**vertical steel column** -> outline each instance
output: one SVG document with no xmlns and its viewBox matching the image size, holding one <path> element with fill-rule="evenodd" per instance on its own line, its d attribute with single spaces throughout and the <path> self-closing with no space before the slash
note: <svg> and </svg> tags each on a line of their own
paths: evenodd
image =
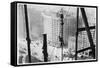
<svg viewBox="0 0 100 68">
<path fill-rule="evenodd" d="M 95 48 L 92 37 L 89 27 L 89 26 L 86 14 L 84 8 L 81 8 L 81 11 L 84 22 L 87 33 L 90 44 L 90 45 L 92 48 L 92 55 L 95 60 Z"/>
<path fill-rule="evenodd" d="M 78 22 L 79 18 L 79 8 L 77 8 L 77 19 L 76 32 L 76 41 L 75 54 L 75 60 L 77 60 L 77 54 L 78 42 L 78 24 L 79 20 Z"/>
<path fill-rule="evenodd" d="M 43 49 L 42 47 L 44 56 L 44 62 L 47 62 L 48 61 L 48 57 L 47 48 L 47 34 L 43 34 Z"/>
<path fill-rule="evenodd" d="M 27 37 L 26 38 L 28 47 L 28 51 L 29 63 L 31 63 L 31 55 L 30 44 L 31 42 L 29 34 L 29 30 L 28 19 L 27 6 L 28 5 L 24 5 L 25 16 L 26 28 L 26 33 Z"/>
<path fill-rule="evenodd" d="M 61 9 L 61 15 L 60 13 L 61 23 L 61 28 L 60 35 L 61 33 L 60 39 L 62 50 L 61 49 L 62 53 L 61 51 L 62 56 L 61 59 L 63 62 L 63 47 L 64 43 L 63 38 L 63 27 L 64 23 L 63 20 L 64 16 L 63 13 L 63 9 Z"/>
</svg>

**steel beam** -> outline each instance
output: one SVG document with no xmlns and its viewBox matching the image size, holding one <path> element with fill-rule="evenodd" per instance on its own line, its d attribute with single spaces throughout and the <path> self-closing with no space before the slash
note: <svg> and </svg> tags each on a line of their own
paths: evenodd
<svg viewBox="0 0 100 68">
<path fill-rule="evenodd" d="M 27 6 L 28 5 L 24 5 L 25 17 L 26 29 L 26 33 L 27 37 L 26 38 L 28 47 L 28 51 L 29 63 L 31 63 L 31 55 L 30 44 L 31 42 L 29 34 L 29 30 L 28 19 Z"/>
<path fill-rule="evenodd" d="M 91 50 L 95 47 L 88 47 L 77 51 L 77 53 L 78 53 L 91 49 Z"/>
<path fill-rule="evenodd" d="M 75 46 L 76 44 L 75 51 L 75 60 L 77 60 L 77 54 L 78 42 L 78 28 L 79 16 L 79 8 L 77 8 L 77 22 L 76 29 L 77 27 L 76 32 L 76 42 Z"/>
<path fill-rule="evenodd" d="M 49 61 L 48 60 L 48 56 L 47 49 L 47 34 L 43 34 L 43 48 L 41 49 L 43 49 L 44 61 L 45 62 Z"/>
<path fill-rule="evenodd" d="M 79 33 L 81 31 L 86 31 L 86 30 L 85 26 L 84 28 L 78 28 Z M 95 26 L 91 26 L 90 25 L 89 30 L 94 29 L 95 29 Z"/>
<path fill-rule="evenodd" d="M 94 47 L 94 48 L 92 48 L 93 58 L 95 59 L 95 47 L 93 41 L 92 36 L 90 31 L 88 22 L 87 17 L 85 11 L 85 9 L 84 8 L 80 8 L 81 10 L 82 15 L 84 22 L 87 33 L 90 45 L 92 47 Z"/>
</svg>

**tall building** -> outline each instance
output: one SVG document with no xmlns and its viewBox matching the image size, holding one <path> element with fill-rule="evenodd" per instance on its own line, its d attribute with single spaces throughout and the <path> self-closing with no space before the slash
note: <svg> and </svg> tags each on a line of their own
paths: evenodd
<svg viewBox="0 0 100 68">
<path fill-rule="evenodd" d="M 47 39 L 48 41 L 46 42 L 52 43 L 52 46 L 57 46 L 58 47 L 60 42 L 59 41 L 60 26 L 60 21 L 59 17 L 56 16 L 56 12 L 55 14 L 47 15 L 44 13 L 42 13 L 44 26 L 44 34 L 47 34 Z"/>
</svg>

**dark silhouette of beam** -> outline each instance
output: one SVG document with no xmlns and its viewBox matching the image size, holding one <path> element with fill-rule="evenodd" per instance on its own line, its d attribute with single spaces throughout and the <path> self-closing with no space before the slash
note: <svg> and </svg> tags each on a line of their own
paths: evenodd
<svg viewBox="0 0 100 68">
<path fill-rule="evenodd" d="M 76 32 L 76 42 L 75 46 L 76 44 L 75 51 L 75 60 L 77 60 L 77 54 L 78 42 L 78 24 L 79 20 L 78 22 L 79 16 L 79 8 L 77 8 L 77 22 L 76 29 L 77 27 Z"/>
<path fill-rule="evenodd" d="M 78 53 L 91 49 L 91 50 L 95 47 L 88 47 L 77 51 L 77 53 Z"/>
<path fill-rule="evenodd" d="M 85 11 L 85 9 L 84 8 L 80 8 L 81 10 L 82 15 L 84 22 L 87 33 L 90 45 L 92 47 L 94 47 L 94 48 L 92 48 L 93 58 L 95 59 L 95 47 L 93 41 L 92 36 L 90 31 L 88 22 L 87 17 Z"/>
<path fill-rule="evenodd" d="M 78 28 L 79 33 L 81 31 L 85 31 L 86 30 L 85 26 L 84 28 Z M 95 29 L 95 26 L 91 26 L 90 25 L 89 30 L 91 29 Z"/>
<path fill-rule="evenodd" d="M 31 42 L 29 34 L 29 30 L 28 19 L 27 6 L 28 5 L 24 5 L 25 16 L 26 28 L 26 33 L 27 37 L 26 38 L 28 47 L 28 51 L 29 63 L 31 63 L 31 55 L 30 44 Z"/>
<path fill-rule="evenodd" d="M 45 62 L 49 61 L 48 60 L 48 56 L 47 49 L 47 34 L 43 34 L 43 48 L 41 49 L 43 49 L 44 61 Z"/>
</svg>

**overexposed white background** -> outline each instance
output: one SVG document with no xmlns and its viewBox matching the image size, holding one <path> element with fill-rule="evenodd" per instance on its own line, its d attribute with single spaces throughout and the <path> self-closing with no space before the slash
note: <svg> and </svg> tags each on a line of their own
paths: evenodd
<svg viewBox="0 0 100 68">
<path fill-rule="evenodd" d="M 15 0 L 0 0 L 0 68 L 14 68 L 14 67 L 10 65 L 10 3 L 14 1 Z M 100 27 L 99 21 L 100 23 L 99 17 L 100 19 L 100 13 L 99 15 L 100 7 L 99 9 L 100 5 L 100 0 L 24 0 L 22 1 L 35 2 L 40 2 L 51 3 L 55 3 L 68 4 L 83 5 L 93 5 L 98 6 L 98 57 L 100 57 L 99 51 L 100 53 L 100 48 L 99 43 L 100 45 L 99 39 L 100 41 L 100 36 L 99 36 L 100 34 L 99 29 L 100 29 L 99 25 Z M 31 66 L 22 66 L 25 68 L 29 67 L 30 68 L 34 68 L 32 67 L 37 68 L 100 68 L 100 61 L 96 62 L 92 62 L 80 63 L 61 64 L 47 65 Z M 21 1 L 23 0 L 18 0 Z M 21 68 L 20 66 L 19 68 Z"/>
</svg>

